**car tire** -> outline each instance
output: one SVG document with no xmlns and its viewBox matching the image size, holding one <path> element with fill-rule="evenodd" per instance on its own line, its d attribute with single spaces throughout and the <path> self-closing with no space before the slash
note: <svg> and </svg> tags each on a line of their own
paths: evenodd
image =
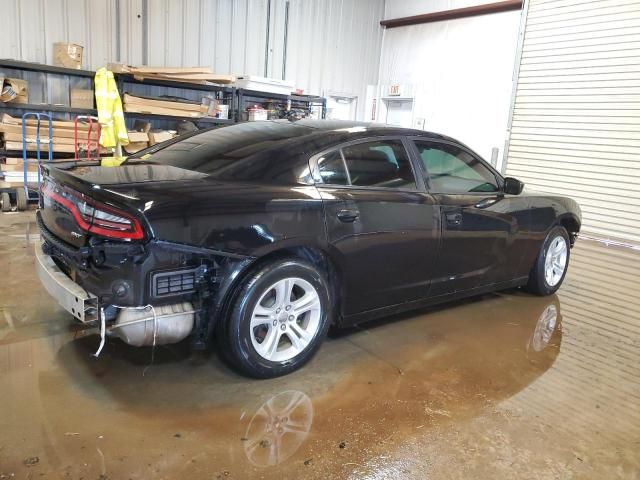
<svg viewBox="0 0 640 480">
<path fill-rule="evenodd" d="M 10 196 L 8 193 L 4 192 L 1 195 L 1 201 L 2 205 L 1 208 L 2 212 L 10 212 L 11 210 L 11 205 Z"/>
<path fill-rule="evenodd" d="M 552 294 L 558 290 L 563 282 L 568 268 L 570 256 L 570 240 L 567 230 L 561 226 L 555 226 L 547 235 L 542 245 L 530 274 L 526 288 L 528 292 L 543 296 Z"/>
<path fill-rule="evenodd" d="M 331 304 L 327 280 L 315 267 L 303 261 L 295 259 L 282 259 L 263 265 L 250 273 L 240 286 L 231 304 L 228 319 L 219 323 L 217 335 L 218 347 L 227 363 L 242 373 L 255 378 L 271 378 L 281 376 L 299 369 L 314 356 L 326 336 L 331 320 Z"/>
<path fill-rule="evenodd" d="M 18 188 L 15 190 L 16 196 L 16 206 L 18 211 L 24 211 L 28 209 L 28 201 L 26 193 L 24 189 L 25 188 Z"/>
</svg>

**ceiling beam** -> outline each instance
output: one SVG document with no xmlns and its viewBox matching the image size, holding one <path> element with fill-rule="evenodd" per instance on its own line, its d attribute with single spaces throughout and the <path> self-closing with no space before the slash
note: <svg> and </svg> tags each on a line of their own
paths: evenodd
<svg viewBox="0 0 640 480">
<path fill-rule="evenodd" d="M 523 4 L 523 0 L 507 0 L 498 2 L 478 5 L 469 7 L 447 10 L 412 16 L 385 20 L 380 21 L 380 25 L 386 28 L 391 28 L 442 21 L 502 12 L 516 10 L 520 10 Z"/>
</svg>

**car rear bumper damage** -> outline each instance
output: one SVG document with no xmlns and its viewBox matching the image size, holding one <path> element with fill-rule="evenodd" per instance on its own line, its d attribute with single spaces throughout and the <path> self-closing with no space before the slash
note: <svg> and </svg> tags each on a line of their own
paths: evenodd
<svg viewBox="0 0 640 480">
<path fill-rule="evenodd" d="M 56 264 L 50 256 L 45 254 L 41 244 L 36 244 L 35 250 L 37 274 L 46 291 L 67 311 L 83 324 L 98 325 L 105 323 L 104 330 L 105 334 L 118 337 L 127 343 L 136 346 L 159 345 L 179 342 L 188 336 L 194 328 L 196 310 L 190 301 L 158 306 L 148 305 L 137 307 L 112 306 L 118 310 L 114 320 L 106 326 L 104 307 L 99 304 L 97 296 L 87 291 L 68 277 Z"/>
<path fill-rule="evenodd" d="M 144 245 L 106 242 L 76 249 L 60 240 L 48 230 L 38 214 L 38 222 L 44 243 L 35 246 L 37 273 L 46 291 L 80 323 L 100 327 L 103 336 L 114 336 L 133 346 L 144 346 L 176 343 L 193 334 L 193 347 L 205 348 L 226 290 L 238 271 L 252 261 L 249 257 L 167 242 L 153 241 Z"/>
</svg>

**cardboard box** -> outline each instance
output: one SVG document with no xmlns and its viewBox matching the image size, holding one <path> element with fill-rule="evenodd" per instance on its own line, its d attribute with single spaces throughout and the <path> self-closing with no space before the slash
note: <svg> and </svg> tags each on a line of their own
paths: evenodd
<svg viewBox="0 0 640 480">
<path fill-rule="evenodd" d="M 141 132 L 129 131 L 128 134 L 129 141 L 132 143 L 148 142 L 148 134 L 145 132 Z"/>
<path fill-rule="evenodd" d="M 86 89 L 72 88 L 70 92 L 70 103 L 72 108 L 94 109 L 94 92 L 90 89 Z"/>
<path fill-rule="evenodd" d="M 175 136 L 171 132 L 167 131 L 158 131 L 154 132 L 148 132 L 149 144 L 151 146 L 171 139 Z"/>
<path fill-rule="evenodd" d="M 82 67 L 83 47 L 77 44 L 63 43 L 54 43 L 53 50 L 53 61 L 54 65 L 68 68 L 81 69 Z"/>
<path fill-rule="evenodd" d="M 3 78 L 2 84 L 0 88 L 0 101 L 4 102 L 23 103 L 28 103 L 28 83 L 26 80 L 11 78 Z"/>
<path fill-rule="evenodd" d="M 149 146 L 148 142 L 132 142 L 127 145 L 123 147 L 126 152 L 130 154 L 137 153 L 137 152 L 146 148 Z"/>
</svg>

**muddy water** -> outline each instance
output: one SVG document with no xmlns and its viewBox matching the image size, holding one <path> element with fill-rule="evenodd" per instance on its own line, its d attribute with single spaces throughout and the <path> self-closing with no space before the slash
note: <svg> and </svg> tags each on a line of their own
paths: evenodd
<svg viewBox="0 0 640 480">
<path fill-rule="evenodd" d="M 32 244 L 38 237 L 31 213 L 0 215 L 0 263 L 2 271 L 0 294 L 0 478 L 138 479 L 207 478 L 636 478 L 640 477 L 640 301 L 638 297 L 640 253 L 582 240 L 574 251 L 568 278 L 557 296 L 537 299 L 516 290 L 396 317 L 332 335 L 309 366 L 287 377 L 265 381 L 248 380 L 233 373 L 213 353 L 192 355 L 184 344 L 155 349 L 135 349 L 112 339 L 98 359 L 91 356 L 99 344 L 95 331 L 79 328 L 40 287 L 35 277 Z"/>
</svg>

